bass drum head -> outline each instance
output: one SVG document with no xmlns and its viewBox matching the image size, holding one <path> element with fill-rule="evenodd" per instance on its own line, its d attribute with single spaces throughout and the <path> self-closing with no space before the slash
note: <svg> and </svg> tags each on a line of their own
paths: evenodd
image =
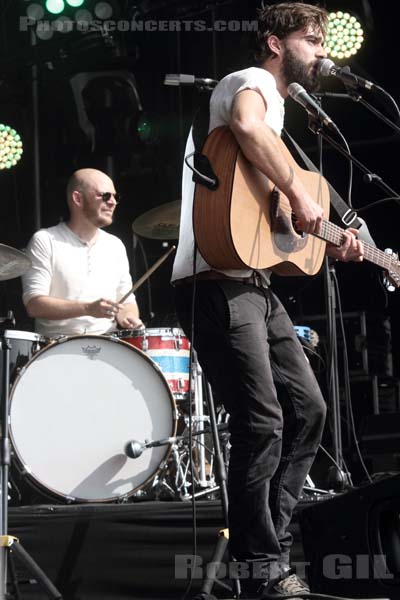
<svg viewBox="0 0 400 600">
<path fill-rule="evenodd" d="M 144 450 L 138 459 L 128 458 L 124 452 L 125 443 L 134 440 L 141 442 L 163 439 L 174 435 L 176 430 L 176 409 L 168 384 L 158 367 L 139 350 L 128 344 L 102 336 L 88 336 L 66 338 L 43 349 L 29 362 L 14 384 L 10 397 L 10 435 L 15 455 L 20 468 L 37 484 L 51 493 L 68 501 L 98 502 L 118 500 L 134 493 L 153 478 L 168 455 L 170 447 L 164 446 Z"/>
</svg>

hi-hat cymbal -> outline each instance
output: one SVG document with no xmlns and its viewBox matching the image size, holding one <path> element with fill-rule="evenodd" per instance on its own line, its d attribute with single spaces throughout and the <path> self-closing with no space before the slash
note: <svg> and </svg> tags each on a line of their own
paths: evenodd
<svg viewBox="0 0 400 600">
<path fill-rule="evenodd" d="M 181 204 L 180 200 L 178 201 L 170 202 L 150 210 L 136 218 L 132 225 L 132 229 L 136 234 L 146 238 L 165 240 L 171 240 L 178 239 L 179 235 L 180 212 Z"/>
<path fill-rule="evenodd" d="M 0 282 L 18 277 L 26 272 L 31 266 L 31 259 L 22 252 L 9 246 L 0 243 Z"/>
</svg>

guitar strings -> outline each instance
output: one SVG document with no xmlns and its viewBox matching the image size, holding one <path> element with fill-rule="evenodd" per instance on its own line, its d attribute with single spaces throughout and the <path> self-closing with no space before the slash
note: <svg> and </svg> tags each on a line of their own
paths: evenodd
<svg viewBox="0 0 400 600">
<path fill-rule="evenodd" d="M 387 269 L 393 268 L 399 266 L 399 261 L 395 258 L 379 249 L 367 242 L 363 241 L 364 253 L 365 257 L 371 262 Z M 322 224 L 321 233 L 327 237 L 329 242 L 333 243 L 340 247 L 343 239 L 343 229 L 327 220 L 323 219 Z M 293 220 L 294 214 L 290 207 L 286 207 L 284 203 L 280 202 L 281 211 Z M 312 235 L 319 237 L 317 233 Z"/>
</svg>

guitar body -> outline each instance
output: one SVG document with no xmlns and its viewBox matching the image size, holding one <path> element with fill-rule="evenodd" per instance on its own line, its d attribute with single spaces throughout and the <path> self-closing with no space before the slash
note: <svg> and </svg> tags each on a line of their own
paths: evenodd
<svg viewBox="0 0 400 600">
<path fill-rule="evenodd" d="M 267 177 L 252 165 L 243 154 L 231 130 L 227 127 L 220 127 L 213 130 L 207 138 L 203 150 L 219 180 L 219 187 L 213 191 L 200 184 L 196 184 L 193 208 L 193 224 L 196 241 L 200 252 L 208 264 L 215 269 L 241 269 L 245 268 L 260 269 L 268 268 L 281 275 L 314 275 L 320 270 L 325 254 L 325 241 L 313 236 L 296 232 L 292 223 L 291 208 L 288 200 Z M 281 139 L 276 137 L 283 154 L 314 200 L 323 207 L 326 216 L 329 212 L 329 188 L 324 178 L 318 174 L 306 171 L 297 164 Z"/>
</svg>

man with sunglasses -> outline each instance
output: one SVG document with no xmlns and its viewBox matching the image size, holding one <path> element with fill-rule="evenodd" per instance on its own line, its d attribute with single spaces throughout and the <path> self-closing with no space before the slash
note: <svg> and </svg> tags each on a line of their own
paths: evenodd
<svg viewBox="0 0 400 600">
<path fill-rule="evenodd" d="M 23 300 L 28 314 L 36 320 L 36 331 L 47 337 L 90 333 L 97 334 L 109 333 L 118 326 L 130 329 L 143 326 L 134 294 L 130 294 L 122 305 L 118 301 L 133 287 L 126 252 L 121 240 L 101 229 L 111 225 L 118 198 L 113 182 L 105 173 L 95 169 L 80 169 L 73 174 L 67 183 L 67 201 L 70 215 L 69 220 L 47 229 L 42 229 L 35 233 L 28 245 L 27 252 L 32 261 L 32 267 L 23 278 Z"/>
</svg>

